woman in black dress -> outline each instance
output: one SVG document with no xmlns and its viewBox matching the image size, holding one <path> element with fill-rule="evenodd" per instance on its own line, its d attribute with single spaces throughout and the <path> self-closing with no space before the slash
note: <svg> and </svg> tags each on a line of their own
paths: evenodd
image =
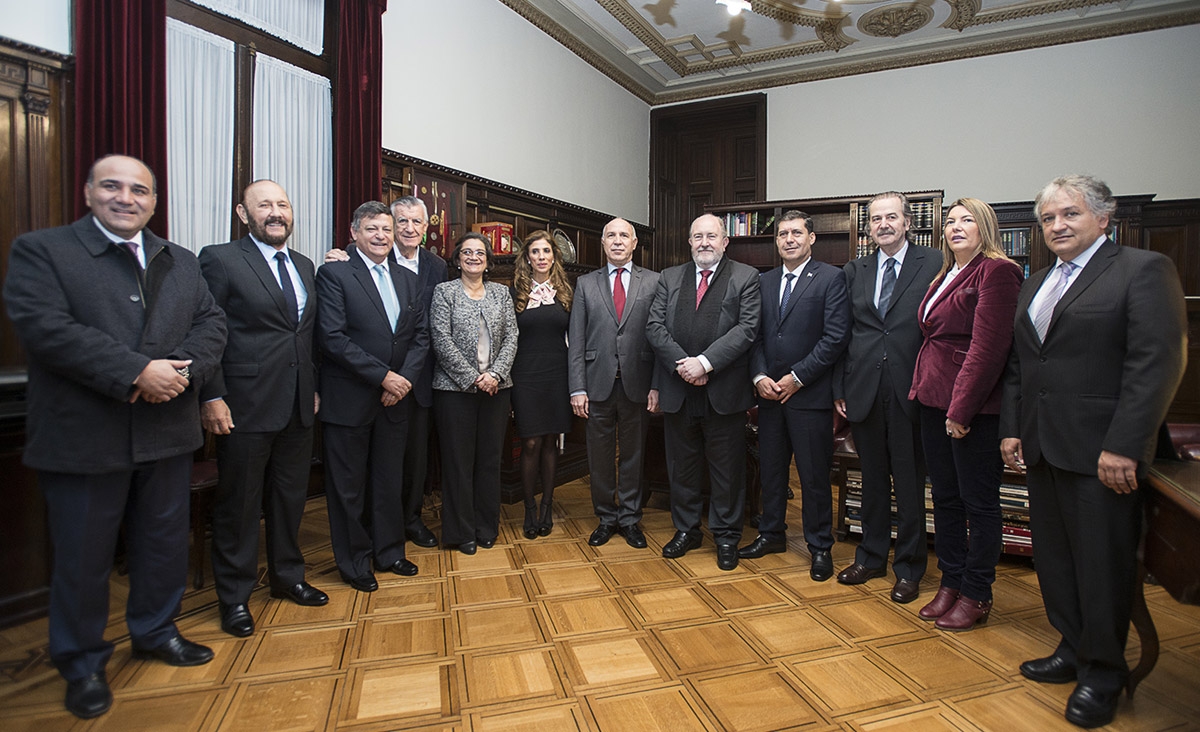
<svg viewBox="0 0 1200 732">
<path fill-rule="evenodd" d="M 513 298 L 519 330 L 517 356 L 512 368 L 512 404 L 518 437 L 522 440 L 521 466 L 525 505 L 524 534 L 529 539 L 550 534 L 553 525 L 552 506 L 558 450 L 558 435 L 569 431 L 571 419 L 566 336 L 573 291 L 561 264 L 561 255 L 550 233 L 541 229 L 531 233 L 516 260 L 514 270 Z M 539 512 L 535 499 L 539 474 L 542 482 L 542 500 Z"/>
</svg>

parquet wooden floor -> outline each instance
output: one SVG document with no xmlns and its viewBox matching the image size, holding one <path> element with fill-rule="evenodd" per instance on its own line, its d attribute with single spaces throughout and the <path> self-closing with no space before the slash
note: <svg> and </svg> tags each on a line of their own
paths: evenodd
<svg viewBox="0 0 1200 732">
<path fill-rule="evenodd" d="M 599 731 L 733 730 L 1074 730 L 1061 716 L 1070 687 L 1026 682 L 1016 670 L 1020 661 L 1050 653 L 1056 638 L 1043 613 L 1036 578 L 1028 562 L 1006 560 L 999 569 L 991 622 L 966 634 L 943 633 L 916 617 L 922 600 L 903 607 L 888 600 L 891 578 L 853 587 L 809 580 L 809 559 L 796 530 L 787 553 L 741 563 L 736 572 L 717 571 L 712 541 L 677 562 L 659 556 L 673 532 L 668 511 L 648 507 L 643 524 L 651 547 L 634 551 L 618 537 L 599 549 L 585 543 L 595 524 L 585 481 L 558 489 L 553 534 L 529 542 L 521 536 L 521 506 L 507 506 L 499 542 L 473 556 L 435 549 L 409 549 L 421 572 L 415 579 L 380 573 L 378 592 L 360 595 L 339 581 L 330 550 L 323 500 L 310 501 L 302 532 L 311 582 L 330 594 L 329 606 L 309 609 L 269 598 L 265 586 L 255 590 L 251 604 L 258 632 L 240 640 L 220 632 L 213 587 L 187 593 L 179 624 L 186 636 L 214 647 L 216 658 L 210 665 L 182 670 L 132 659 L 122 617 L 126 578 L 114 577 L 109 635 L 118 645 L 108 669 L 116 700 L 111 713 L 86 723 L 63 711 L 64 684 L 47 661 L 45 620 L 0 632 L 0 725 L 6 732 L 76 730 L 248 730 L 252 732 L 332 730 Z M 1146 594 L 1163 643 L 1159 664 L 1132 701 L 1123 700 L 1113 730 L 1200 729 L 1200 608 L 1180 606 L 1155 586 Z M 851 562 L 855 544 L 836 544 L 835 564 L 839 569 Z M 933 557 L 921 591 L 929 599 L 939 583 Z M 799 501 L 791 502 L 789 524 L 799 527 Z M 1128 654 L 1139 652 L 1135 633 Z"/>
</svg>

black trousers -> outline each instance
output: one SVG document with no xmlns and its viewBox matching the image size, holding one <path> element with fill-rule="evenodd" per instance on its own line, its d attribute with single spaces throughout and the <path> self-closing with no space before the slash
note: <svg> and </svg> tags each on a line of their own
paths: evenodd
<svg viewBox="0 0 1200 732">
<path fill-rule="evenodd" d="M 863 537 L 856 551 L 856 562 L 870 568 L 885 568 L 891 536 L 891 500 L 894 492 L 897 516 L 895 549 L 892 566 L 897 579 L 920 580 L 925 572 L 928 551 L 924 494 L 925 472 L 917 422 L 906 413 L 894 394 L 894 389 L 885 368 L 875 402 L 864 421 L 851 423 L 852 434 L 859 454 L 863 481 L 861 510 Z"/>
<path fill-rule="evenodd" d="M 921 406 L 922 443 L 932 487 L 935 527 L 935 546 L 942 586 L 958 590 L 973 601 L 991 601 L 996 566 L 1002 550 L 1002 525 L 999 489 L 1004 471 L 999 449 L 999 415 L 977 414 L 969 426 L 970 430 L 963 438 L 955 439 L 946 434 L 947 413 L 943 410 Z"/>
<path fill-rule="evenodd" d="M 737 544 L 741 538 L 745 499 L 745 412 L 723 415 L 716 413 L 709 404 L 706 416 L 688 416 L 686 406 L 682 412 L 665 414 L 665 443 L 670 486 L 671 515 L 676 530 L 690 532 L 700 530 L 704 502 L 703 481 L 703 465 L 707 465 L 709 473 L 709 527 L 717 544 Z"/>
<path fill-rule="evenodd" d="M 54 552 L 49 615 L 49 647 L 51 659 L 64 678 L 71 682 L 103 670 L 113 651 L 113 644 L 103 639 L 109 613 L 109 580 L 119 530 L 124 519 L 130 590 L 126 606 L 126 621 L 134 647 L 155 648 L 178 634 L 173 618 L 178 614 L 187 579 L 189 512 L 189 480 L 193 457 L 190 453 L 140 465 L 131 471 L 86 475 L 39 471 L 38 480 L 45 499 Z"/>
<path fill-rule="evenodd" d="M 1102 484 L 1096 475 L 1084 475 L 1060 469 L 1042 460 L 1028 468 L 1027 478 L 1030 501 L 1030 519 L 1035 565 L 1049 622 L 1063 636 L 1056 653 L 1076 665 L 1078 680 L 1108 692 L 1121 689 L 1129 671 L 1124 655 L 1135 588 L 1137 555 L 1142 519 L 1142 490 L 1120 495 Z"/>
<path fill-rule="evenodd" d="M 212 562 L 218 599 L 226 605 L 246 603 L 257 581 L 259 518 L 265 517 L 267 562 L 270 585 L 274 587 L 290 587 L 304 580 L 305 570 L 298 534 L 306 500 L 311 463 L 313 436 L 312 426 L 303 426 L 295 409 L 291 419 L 282 430 L 274 432 L 240 432 L 236 428 L 228 435 L 218 436 L 216 441 L 219 478 L 213 512 Z"/>
<path fill-rule="evenodd" d="M 790 475 L 789 467 L 794 457 L 801 488 L 803 532 L 809 551 L 828 550 L 833 547 L 832 522 L 832 492 L 830 476 L 833 452 L 833 410 L 793 409 L 770 400 L 759 400 L 758 428 L 763 512 L 758 533 L 767 540 L 782 541 L 786 539 L 787 492 Z"/>
<path fill-rule="evenodd" d="M 364 576 L 371 571 L 372 557 L 376 566 L 387 567 L 405 558 L 405 528 L 402 497 L 404 450 L 408 427 L 407 420 L 391 422 L 381 408 L 372 423 L 362 426 L 347 426 L 323 423 L 323 437 L 326 472 L 326 496 L 335 561 L 341 574 L 351 578 Z"/>
<path fill-rule="evenodd" d="M 494 397 L 482 392 L 462 392 L 435 390 L 433 412 L 441 446 L 442 466 L 442 542 L 451 546 L 478 540 L 495 540 L 498 535 L 500 508 L 500 458 L 510 414 L 510 389 L 501 389 Z"/>
<path fill-rule="evenodd" d="M 431 408 L 414 403 L 410 414 L 409 427 L 404 460 L 404 485 L 403 498 L 405 525 L 407 530 L 414 530 L 423 524 L 421 517 L 430 451 L 430 436 Z"/>
<path fill-rule="evenodd" d="M 646 404 L 630 401 L 618 379 L 608 400 L 600 401 L 589 400 L 586 428 L 591 494 L 594 510 L 600 524 L 617 525 L 627 527 L 637 524 L 642 518 L 642 484 L 645 438 L 649 416 Z"/>
</svg>

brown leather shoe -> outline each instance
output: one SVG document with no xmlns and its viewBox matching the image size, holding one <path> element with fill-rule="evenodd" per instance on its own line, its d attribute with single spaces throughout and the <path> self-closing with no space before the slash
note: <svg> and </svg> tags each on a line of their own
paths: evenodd
<svg viewBox="0 0 1200 732">
<path fill-rule="evenodd" d="M 839 583 L 850 585 L 862 584 L 873 578 L 884 577 L 887 575 L 887 570 L 883 568 L 868 568 L 863 564 L 855 563 L 839 573 L 837 579 Z"/>
<path fill-rule="evenodd" d="M 961 595 L 953 607 L 935 622 L 937 628 L 949 631 L 966 631 L 974 627 L 977 623 L 986 625 L 992 606 L 992 601 L 976 601 Z"/>
<path fill-rule="evenodd" d="M 936 620 L 950 610 L 957 600 L 959 596 L 959 590 L 949 588 L 942 586 L 938 590 L 933 600 L 920 609 L 918 614 L 921 619 L 932 621 Z"/>
<path fill-rule="evenodd" d="M 894 585 L 893 589 L 890 595 L 892 601 L 901 604 L 907 604 L 917 599 L 920 593 L 919 588 L 919 581 L 906 579 L 898 579 Z"/>
</svg>

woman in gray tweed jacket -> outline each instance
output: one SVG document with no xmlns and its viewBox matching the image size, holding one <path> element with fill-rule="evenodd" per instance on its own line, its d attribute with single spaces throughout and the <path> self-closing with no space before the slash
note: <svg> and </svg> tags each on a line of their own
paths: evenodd
<svg viewBox="0 0 1200 732">
<path fill-rule="evenodd" d="M 449 259 L 450 266 L 460 271 L 460 277 L 436 286 L 430 310 L 431 339 L 436 360 L 433 377 L 433 414 L 441 445 L 443 498 L 442 537 L 444 546 L 457 548 L 465 554 L 474 554 L 478 545 L 490 549 L 497 539 L 500 510 L 500 455 L 510 413 L 510 372 L 517 350 L 518 328 L 509 289 L 484 279 L 492 263 L 491 243 L 482 234 L 470 233 L 459 239 Z"/>
</svg>

